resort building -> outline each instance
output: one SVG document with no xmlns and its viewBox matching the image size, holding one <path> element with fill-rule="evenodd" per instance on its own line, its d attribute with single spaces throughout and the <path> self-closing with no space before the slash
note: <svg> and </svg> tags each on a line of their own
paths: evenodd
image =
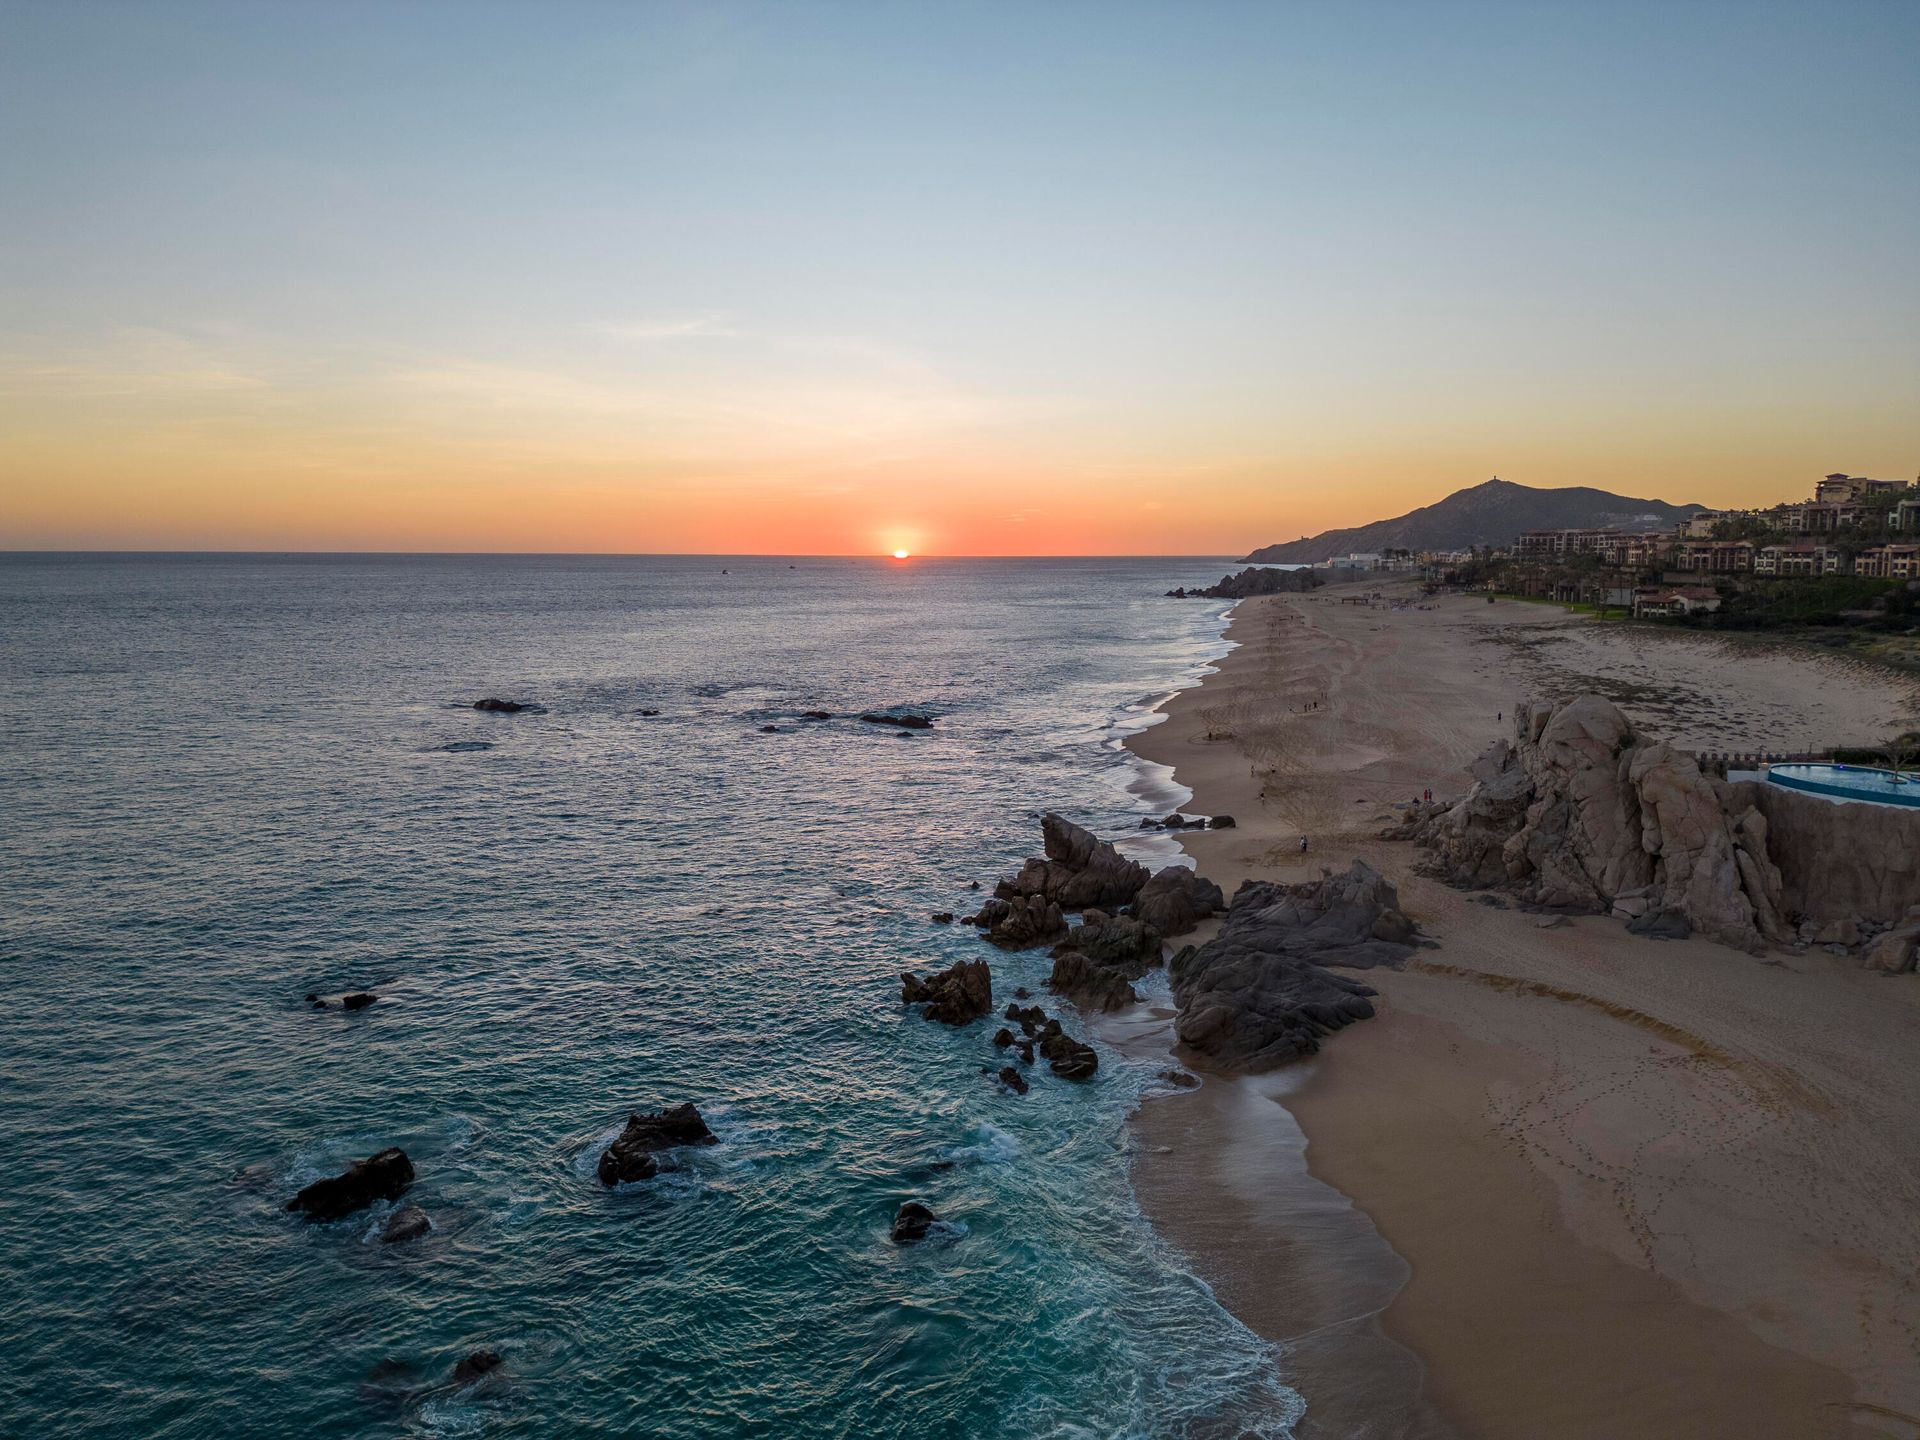
<svg viewBox="0 0 1920 1440">
<path fill-rule="evenodd" d="M 1920 578 L 1920 544 L 1890 544 L 1872 547 L 1861 551 L 1854 558 L 1853 573 L 1860 576 L 1889 579 L 1909 579 Z"/>
<path fill-rule="evenodd" d="M 1754 575 L 1781 577 L 1844 574 L 1848 572 L 1846 556 L 1838 546 L 1808 542 L 1795 542 L 1786 544 L 1762 546 L 1754 553 L 1752 567 Z"/>
<path fill-rule="evenodd" d="M 1718 525 L 1751 516 L 1758 512 L 1747 510 L 1700 510 L 1681 525 L 1679 531 L 1681 538 L 1690 539 L 1711 539 L 1714 528 Z"/>
<path fill-rule="evenodd" d="M 1600 529 L 1565 529 L 1524 532 L 1515 541 L 1514 552 L 1518 558 L 1538 560 L 1561 559 L 1580 554 L 1596 554 L 1606 565 L 1624 568 L 1642 567 L 1657 562 L 1673 544 L 1673 536 L 1666 532 L 1628 532 Z"/>
<path fill-rule="evenodd" d="M 1827 476 L 1815 486 L 1815 501 L 1840 503 L 1859 502 L 1901 494 L 1915 488 L 1915 483 L 1903 480 L 1879 480 L 1836 473 Z"/>
<path fill-rule="evenodd" d="M 1636 590 L 1633 595 L 1632 612 L 1635 617 L 1663 617 L 1713 612 L 1720 608 L 1721 598 L 1711 587 L 1681 587 L 1673 589 L 1656 588 Z"/>
<path fill-rule="evenodd" d="M 1900 500 L 1889 514 L 1889 527 L 1895 531 L 1904 532 L 1920 531 L 1920 497 Z"/>
<path fill-rule="evenodd" d="M 1700 573 L 1735 573 L 1752 571 L 1755 547 L 1749 541 L 1685 541 L 1674 547 L 1673 562 L 1678 570 Z"/>
</svg>

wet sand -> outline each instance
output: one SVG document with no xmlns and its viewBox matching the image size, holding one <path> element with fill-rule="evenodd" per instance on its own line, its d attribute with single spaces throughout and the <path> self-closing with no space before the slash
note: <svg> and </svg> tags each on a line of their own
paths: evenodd
<svg viewBox="0 0 1920 1440">
<path fill-rule="evenodd" d="M 1136 1120 L 1135 1179 L 1148 1212 L 1234 1312 L 1276 1342 L 1310 1409 L 1302 1436 L 1515 1437 L 1920 1436 L 1920 1065 L 1920 981 L 1883 977 L 1826 954 L 1754 957 L 1703 942 L 1647 942 L 1606 918 L 1578 919 L 1553 930 L 1411 874 L 1415 849 L 1375 838 L 1395 805 L 1426 787 L 1451 795 L 1518 699 L 1598 687 L 1651 732 L 1693 747 L 1743 750 L 1877 739 L 1913 701 L 1911 683 L 1848 664 L 1569 619 L 1556 609 L 1458 597 L 1418 610 L 1340 604 L 1345 587 L 1239 606 L 1219 673 L 1169 702 L 1167 721 L 1130 742 L 1196 792 L 1192 812 L 1234 814 L 1240 828 L 1183 838 L 1202 869 L 1230 892 L 1247 876 L 1296 878 L 1361 855 L 1396 882 L 1407 911 L 1441 944 L 1398 973 L 1370 972 L 1381 1014 L 1338 1035 L 1315 1060 L 1270 1077 L 1210 1080 L 1201 1090 L 1147 1103 Z M 1132 1046 L 1167 1043 L 1166 1017 L 1140 1013 L 1108 1025 Z"/>
</svg>

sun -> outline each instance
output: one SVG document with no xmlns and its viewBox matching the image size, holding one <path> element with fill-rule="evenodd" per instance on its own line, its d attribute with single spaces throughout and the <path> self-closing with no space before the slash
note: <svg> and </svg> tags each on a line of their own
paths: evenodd
<svg viewBox="0 0 1920 1440">
<path fill-rule="evenodd" d="M 897 549 L 892 552 L 892 557 L 897 560 L 904 560 L 910 557 L 910 551 L 905 549 Z"/>
</svg>

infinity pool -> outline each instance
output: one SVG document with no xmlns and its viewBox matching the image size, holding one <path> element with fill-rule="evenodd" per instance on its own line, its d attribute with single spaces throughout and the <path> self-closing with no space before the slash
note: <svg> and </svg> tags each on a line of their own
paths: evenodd
<svg viewBox="0 0 1920 1440">
<path fill-rule="evenodd" d="M 1795 763 L 1772 765 L 1766 774 L 1770 783 L 1836 798 L 1886 804 L 1920 807 L 1920 776 L 1900 774 L 1881 768 L 1827 764 Z"/>
</svg>

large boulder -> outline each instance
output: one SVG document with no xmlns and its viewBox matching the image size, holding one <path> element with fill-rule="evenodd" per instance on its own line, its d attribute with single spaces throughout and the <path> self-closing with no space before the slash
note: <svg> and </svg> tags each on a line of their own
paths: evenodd
<svg viewBox="0 0 1920 1440">
<path fill-rule="evenodd" d="M 1139 891 L 1130 908 L 1130 913 L 1166 937 L 1189 933 L 1203 920 L 1227 908 L 1225 897 L 1219 885 L 1187 867 L 1174 865 L 1156 872 Z"/>
<path fill-rule="evenodd" d="M 1180 1044 L 1220 1069 L 1263 1071 L 1316 1052 L 1323 1037 L 1350 1023 L 1373 1016 L 1372 987 L 1329 971 L 1328 965 L 1364 967 L 1396 964 L 1412 954 L 1418 936 L 1401 910 L 1393 886 L 1358 859 L 1346 872 L 1296 886 L 1247 881 L 1235 895 L 1219 934 L 1201 947 L 1188 946 L 1170 961 L 1169 972 L 1178 1012 L 1174 1029 Z"/>
<path fill-rule="evenodd" d="M 987 900 L 977 914 L 969 918 L 969 922 L 981 928 L 993 943 L 1007 949 L 1023 949 L 1053 942 L 1066 934 L 1068 926 L 1060 905 L 1042 895 L 1016 895 L 1011 899 L 996 897 Z"/>
<path fill-rule="evenodd" d="M 1067 910 L 1079 910 L 1095 906 L 1113 909 L 1129 903 L 1151 877 L 1145 867 L 1120 855 L 1112 844 L 1100 840 L 1089 831 L 1050 812 L 1042 820 L 1045 856 L 1030 858 L 1008 886 L 1014 896 L 1041 896 Z"/>
<path fill-rule="evenodd" d="M 1130 979 L 1138 977 L 1161 961 L 1162 937 L 1155 927 L 1131 915 L 1111 915 L 1098 909 L 1084 911 L 1082 924 L 1071 929 L 1054 951 L 1056 958 L 1064 950 L 1077 950 L 1094 964 L 1119 971 Z"/>
<path fill-rule="evenodd" d="M 1120 1009 L 1137 1002 L 1140 998 L 1125 975 L 1117 970 L 1094 962 L 1081 952 L 1070 948 L 1060 948 L 1055 951 L 1053 968 L 1047 982 L 1050 989 L 1071 999 L 1085 1011 L 1108 1011 Z"/>
<path fill-rule="evenodd" d="M 917 1201 L 909 1201 L 902 1204 L 898 1209 L 890 1231 L 890 1239 L 897 1245 L 907 1245 L 917 1243 L 925 1239 L 938 1217 L 930 1208 Z"/>
<path fill-rule="evenodd" d="M 1074 1080 L 1088 1079 L 1097 1071 L 1098 1057 L 1093 1048 L 1066 1034 L 1057 1020 L 1049 1019 L 1040 1030 L 1038 1042 L 1041 1055 L 1048 1060 L 1050 1070 L 1061 1077 Z"/>
<path fill-rule="evenodd" d="M 662 1168 L 658 1156 L 664 1150 L 716 1144 L 718 1140 L 693 1104 L 684 1103 L 659 1112 L 631 1114 L 626 1126 L 601 1156 L 596 1169 L 600 1182 L 608 1186 L 651 1178 Z"/>
<path fill-rule="evenodd" d="M 1415 810 L 1405 831 L 1432 851 L 1423 869 L 1461 887 L 1503 887 L 1543 909 L 1620 914 L 1645 934 L 1677 935 L 1695 932 L 1747 949 L 1784 936 L 1781 875 L 1769 858 L 1767 819 L 1750 800 L 1703 773 L 1688 755 L 1636 733 L 1616 705 L 1591 693 L 1561 705 L 1533 702 L 1516 711 L 1514 737 L 1496 742 L 1472 766 L 1475 784 L 1458 802 Z"/>
<path fill-rule="evenodd" d="M 1916 955 L 1920 948 L 1920 918 L 1914 918 L 1878 936 L 1863 954 L 1865 966 L 1890 974 L 1904 974 L 1916 970 Z"/>
<path fill-rule="evenodd" d="M 993 1006 L 989 966 L 983 961 L 961 961 L 925 979 L 912 972 L 902 974 L 902 1001 L 907 1004 L 925 1004 L 925 1018 L 954 1026 L 962 1026 L 990 1014 Z"/>
<path fill-rule="evenodd" d="M 333 1221 L 365 1208 L 377 1201 L 393 1201 L 406 1191 L 416 1177 L 414 1167 L 404 1151 L 396 1147 L 389 1147 L 365 1159 L 354 1161 L 343 1174 L 315 1182 L 303 1188 L 285 1207 L 288 1212 L 304 1213 L 314 1221 Z"/>
</svg>

